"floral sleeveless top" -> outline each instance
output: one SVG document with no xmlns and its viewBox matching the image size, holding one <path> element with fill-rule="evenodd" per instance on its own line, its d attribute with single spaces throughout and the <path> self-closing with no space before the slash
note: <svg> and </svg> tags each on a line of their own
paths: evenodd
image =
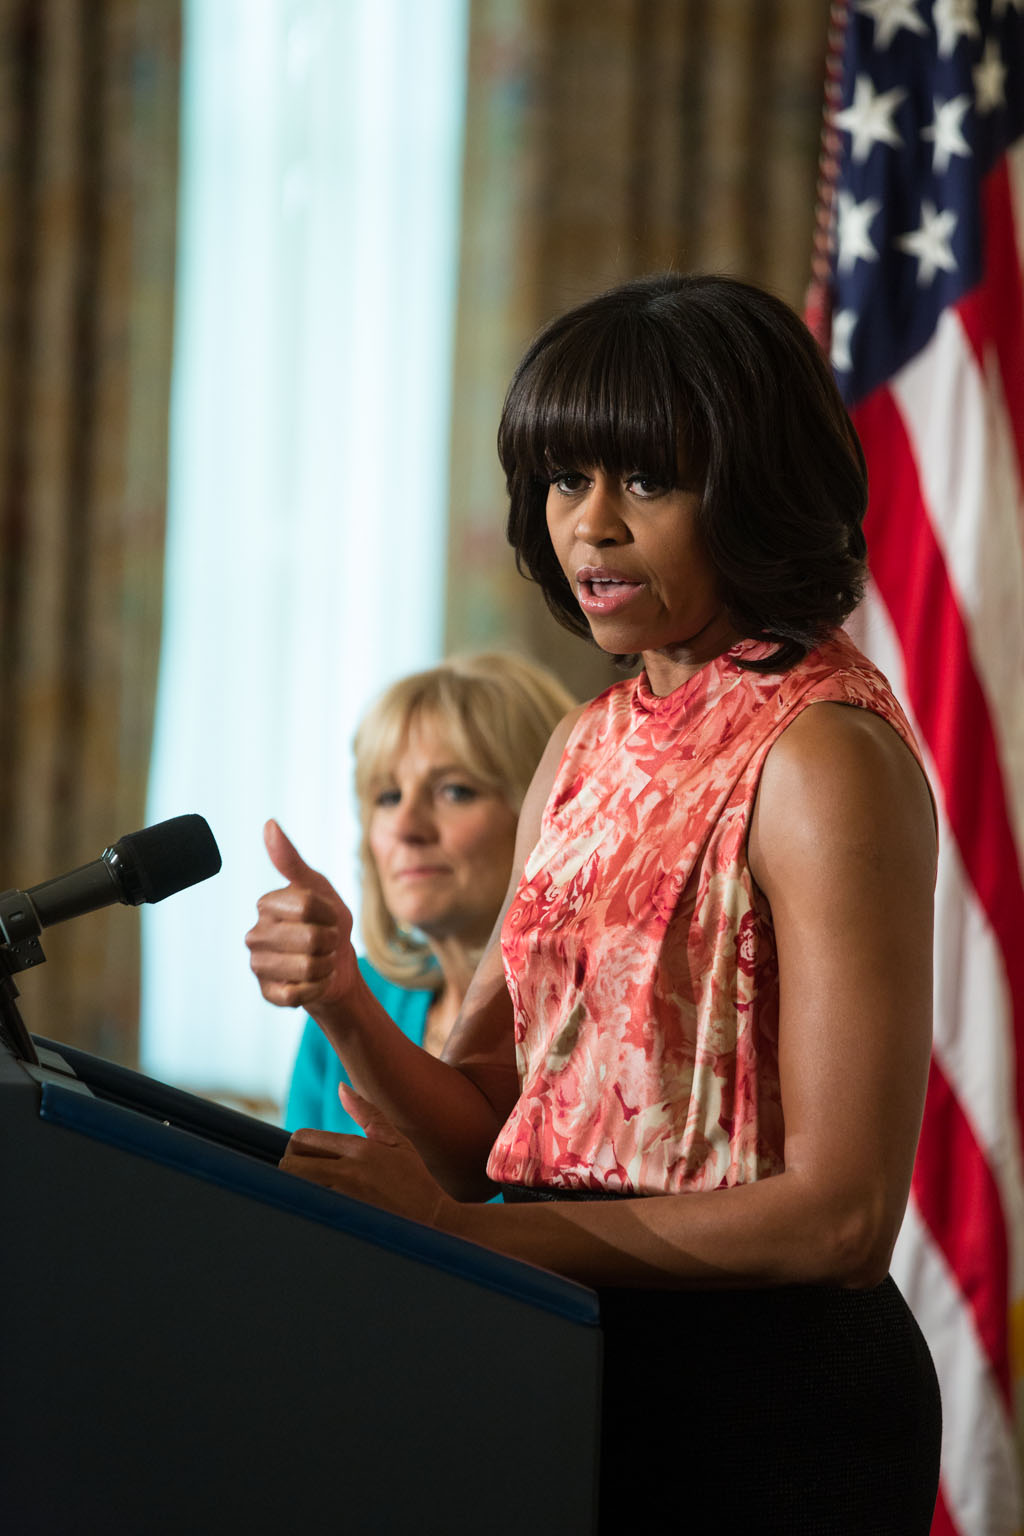
<svg viewBox="0 0 1024 1536">
<path fill-rule="evenodd" d="M 762 767 L 770 747 L 801 710 L 815 701 L 835 701 L 870 709 L 891 724 L 920 762 L 912 732 L 884 677 L 839 631 L 787 673 L 755 674 L 735 664 L 771 652 L 764 642 L 742 641 L 664 698 L 652 694 L 644 676 L 614 685 L 587 706 L 569 738 L 542 821 L 541 835 L 503 922 L 503 965 L 514 1008 L 520 1098 L 491 1151 L 487 1173 L 497 1182 L 653 1194 L 736 1185 L 771 1176 L 783 1168 L 784 1134 L 778 1066 L 778 978 L 771 912 L 747 864 L 747 835 Z"/>
</svg>

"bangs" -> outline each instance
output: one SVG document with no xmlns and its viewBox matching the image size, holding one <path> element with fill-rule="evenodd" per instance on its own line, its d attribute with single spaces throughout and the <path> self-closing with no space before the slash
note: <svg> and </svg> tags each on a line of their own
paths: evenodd
<svg viewBox="0 0 1024 1536">
<path fill-rule="evenodd" d="M 693 463 L 695 436 L 683 382 L 662 334 L 642 315 L 626 314 L 612 327 L 604 316 L 599 323 L 577 325 L 527 360 L 513 383 L 506 404 L 500 448 L 506 474 L 525 473 L 545 481 L 558 469 L 599 467 L 608 472 L 642 471 L 670 488 L 703 476 L 703 463 Z"/>
<path fill-rule="evenodd" d="M 412 734 L 418 728 L 432 729 L 450 752 L 454 764 L 468 774 L 484 787 L 500 793 L 504 793 L 504 779 L 500 766 L 482 733 L 477 729 L 466 701 L 445 691 L 436 702 L 426 702 L 409 718 L 408 733 Z"/>
<path fill-rule="evenodd" d="M 407 717 L 400 706 L 387 707 L 379 703 L 366 716 L 358 729 L 353 743 L 355 764 L 354 785 L 361 810 L 367 810 L 378 783 L 387 777 L 391 765 L 399 754 L 407 728 Z"/>
<path fill-rule="evenodd" d="M 357 733 L 355 746 L 356 792 L 362 815 L 369 816 L 376 788 L 391 775 L 396 759 L 406 750 L 411 736 L 419 729 L 432 730 L 451 753 L 453 764 L 461 767 L 485 787 L 504 791 L 504 777 L 483 733 L 475 728 L 465 680 L 440 672 L 415 675 L 398 683 L 370 712 Z"/>
</svg>

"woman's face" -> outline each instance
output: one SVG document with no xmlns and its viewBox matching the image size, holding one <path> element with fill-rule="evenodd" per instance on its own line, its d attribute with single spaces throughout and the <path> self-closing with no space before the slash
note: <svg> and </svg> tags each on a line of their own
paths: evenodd
<svg viewBox="0 0 1024 1536">
<path fill-rule="evenodd" d="M 413 720 L 388 771 L 371 786 L 372 806 L 368 838 L 387 907 L 400 926 L 420 928 L 430 940 L 458 939 L 469 947 L 481 947 L 490 935 L 509 882 L 518 816 L 498 792 L 480 783 L 459 761 L 440 726 L 428 717 Z"/>
<path fill-rule="evenodd" d="M 621 473 L 573 466 L 554 472 L 547 496 L 547 524 L 554 551 L 587 618 L 596 643 L 612 654 L 644 653 L 650 683 L 656 692 L 665 692 L 737 640 L 718 591 L 717 578 L 696 525 L 701 495 L 692 491 L 662 487 L 641 472 Z"/>
</svg>

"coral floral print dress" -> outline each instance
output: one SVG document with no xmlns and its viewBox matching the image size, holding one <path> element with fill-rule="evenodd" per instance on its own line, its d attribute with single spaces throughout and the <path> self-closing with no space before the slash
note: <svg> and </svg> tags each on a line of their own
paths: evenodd
<svg viewBox="0 0 1024 1536">
<path fill-rule="evenodd" d="M 788 672 L 759 674 L 736 664 L 771 653 L 765 642 L 741 641 L 664 698 L 651 693 L 645 676 L 615 684 L 587 707 L 569 738 L 543 818 L 541 834 L 503 924 L 503 963 L 513 1003 L 521 1096 L 492 1149 L 487 1172 L 497 1182 L 560 1189 L 649 1194 L 737 1185 L 772 1175 L 783 1168 L 784 1134 L 778 1067 L 778 978 L 771 912 L 748 869 L 746 836 L 767 751 L 800 711 L 814 702 L 833 701 L 869 709 L 887 721 L 921 762 L 910 727 L 883 677 L 839 631 Z"/>
</svg>

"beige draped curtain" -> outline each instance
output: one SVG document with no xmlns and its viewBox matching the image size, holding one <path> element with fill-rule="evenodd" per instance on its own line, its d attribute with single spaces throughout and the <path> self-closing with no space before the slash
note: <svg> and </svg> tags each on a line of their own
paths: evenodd
<svg viewBox="0 0 1024 1536">
<path fill-rule="evenodd" d="M 96 857 L 109 842 L 143 824 L 161 606 L 175 220 L 180 25 L 178 0 L 4 0 L 0 4 L 0 876 L 0 889 L 32 885 Z M 118 907 L 45 931 L 46 965 L 17 977 L 27 1027 L 127 1061 L 133 1057 L 138 1019 L 138 914 Z"/>
<path fill-rule="evenodd" d="M 799 308 L 809 276 L 828 13 L 827 0 L 472 0 L 458 329 L 453 407 L 448 622 L 449 649 L 497 643 L 521 646 L 554 666 L 582 696 L 616 675 L 598 653 L 553 625 L 537 593 L 517 575 L 503 532 L 505 500 L 493 442 L 503 393 L 517 358 L 540 323 L 574 302 L 616 282 L 656 269 L 723 270 L 767 284 Z"/>
</svg>

